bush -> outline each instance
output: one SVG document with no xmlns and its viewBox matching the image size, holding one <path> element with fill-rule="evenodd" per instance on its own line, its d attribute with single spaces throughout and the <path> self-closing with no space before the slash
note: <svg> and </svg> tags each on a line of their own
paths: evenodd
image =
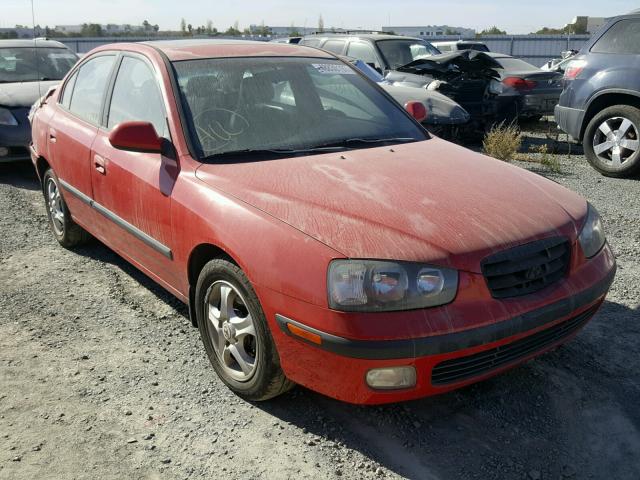
<svg viewBox="0 0 640 480">
<path fill-rule="evenodd" d="M 495 158 L 508 162 L 515 159 L 518 152 L 521 146 L 522 139 L 520 133 L 515 125 L 511 124 L 506 126 L 502 123 L 493 127 L 485 136 L 483 143 L 483 149 L 486 154 Z"/>
<path fill-rule="evenodd" d="M 547 145 L 544 144 L 537 147 L 532 145 L 530 148 L 530 152 L 537 153 L 540 157 L 536 160 L 542 165 L 548 170 L 554 173 L 562 173 L 562 167 L 559 161 L 553 156 L 549 154 Z M 529 158 L 529 161 L 536 161 L 534 160 Z"/>
</svg>

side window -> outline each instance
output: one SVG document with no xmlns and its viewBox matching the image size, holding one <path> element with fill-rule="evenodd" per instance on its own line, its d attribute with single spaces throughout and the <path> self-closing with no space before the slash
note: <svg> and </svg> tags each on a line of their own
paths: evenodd
<svg viewBox="0 0 640 480">
<path fill-rule="evenodd" d="M 115 58 L 113 55 L 103 55 L 92 59 L 80 67 L 75 80 L 69 105 L 69 110 L 78 116 L 96 125 L 100 123 L 100 117 L 102 102 L 109 77 Z M 69 93 L 65 91 L 65 97 Z"/>
<path fill-rule="evenodd" d="M 351 42 L 348 48 L 347 55 L 354 58 L 359 59 L 363 61 L 368 64 L 374 65 L 376 68 L 380 68 L 380 66 L 376 55 L 372 47 L 368 44 L 364 42 Z"/>
<path fill-rule="evenodd" d="M 76 71 L 69 79 L 66 83 L 64 89 L 62 98 L 60 103 L 66 108 L 69 109 L 72 96 L 75 83 L 78 75 L 78 71 Z"/>
<path fill-rule="evenodd" d="M 126 56 L 122 60 L 116 79 L 109 109 L 107 127 L 112 128 L 119 123 L 126 121 L 147 121 L 153 124 L 158 135 L 167 136 L 167 129 L 162 97 L 154 73 L 143 60 Z"/>
<path fill-rule="evenodd" d="M 595 53 L 630 54 L 640 54 L 640 20 L 632 20 L 622 20 L 614 24 L 596 43 L 590 50 Z"/>
<path fill-rule="evenodd" d="M 303 45 L 311 47 L 318 47 L 320 44 L 320 39 L 316 39 L 315 38 L 311 39 L 303 39 L 299 42 L 302 46 Z"/>
<path fill-rule="evenodd" d="M 321 48 L 335 54 L 342 54 L 345 46 L 346 42 L 345 40 L 327 40 Z"/>
</svg>

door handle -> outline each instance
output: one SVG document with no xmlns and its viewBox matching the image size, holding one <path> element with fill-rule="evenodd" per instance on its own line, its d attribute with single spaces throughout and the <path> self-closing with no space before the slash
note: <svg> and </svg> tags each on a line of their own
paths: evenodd
<svg viewBox="0 0 640 480">
<path fill-rule="evenodd" d="M 56 143 L 57 140 L 55 135 L 51 133 L 49 135 L 49 141 L 52 143 Z"/>
<path fill-rule="evenodd" d="M 94 155 L 94 166 L 95 168 L 100 174 L 105 175 L 106 173 L 105 162 L 104 158 L 98 155 Z"/>
</svg>

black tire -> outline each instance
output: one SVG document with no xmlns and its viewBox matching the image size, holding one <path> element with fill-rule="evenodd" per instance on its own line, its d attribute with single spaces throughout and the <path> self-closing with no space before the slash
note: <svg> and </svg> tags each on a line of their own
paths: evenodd
<svg viewBox="0 0 640 480">
<path fill-rule="evenodd" d="M 540 121 L 542 119 L 543 115 L 532 115 L 528 116 L 520 117 L 519 121 L 522 123 L 532 123 Z"/>
<path fill-rule="evenodd" d="M 58 179 L 53 170 L 50 168 L 44 172 L 42 183 L 42 190 L 45 198 L 45 202 L 48 219 L 51 230 L 59 244 L 66 248 L 72 248 L 84 244 L 90 239 L 90 235 L 81 227 L 74 222 L 64 199 Z M 51 200 L 49 197 L 49 184 L 52 183 L 59 195 L 59 202 L 57 206 L 59 217 L 57 221 L 53 219 L 54 214 Z"/>
<path fill-rule="evenodd" d="M 195 295 L 197 321 L 202 340 L 211 363 L 218 376 L 232 391 L 246 400 L 255 401 L 262 401 L 270 399 L 284 393 L 293 387 L 294 383 L 288 380 L 281 369 L 279 357 L 262 309 L 258 299 L 247 277 L 237 265 L 225 259 L 215 259 L 208 262 L 202 270 L 198 278 Z M 222 282 L 229 284 L 239 292 L 253 321 L 257 346 L 255 353 L 255 368 L 250 378 L 245 381 L 238 381 L 228 373 L 214 349 L 212 337 L 213 324 L 208 320 L 207 296 L 215 284 Z"/>
<path fill-rule="evenodd" d="M 594 142 L 597 144 L 602 133 L 599 128 L 604 122 L 610 120 L 614 122 L 616 118 L 627 119 L 633 124 L 635 132 L 633 134 L 634 140 L 638 140 L 637 135 L 640 131 L 640 109 L 629 105 L 616 105 L 604 109 L 592 118 L 587 127 L 583 139 L 583 147 L 585 156 L 592 167 L 605 176 L 617 178 L 621 178 L 633 176 L 640 173 L 640 148 L 623 160 L 618 167 L 612 162 L 608 162 L 596 153 L 594 149 Z M 625 149 L 624 153 L 629 153 Z"/>
</svg>

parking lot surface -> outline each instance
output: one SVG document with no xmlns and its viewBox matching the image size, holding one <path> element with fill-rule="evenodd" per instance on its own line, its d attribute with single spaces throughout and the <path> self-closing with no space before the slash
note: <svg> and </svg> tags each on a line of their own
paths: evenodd
<svg viewBox="0 0 640 480">
<path fill-rule="evenodd" d="M 580 154 L 556 155 L 562 171 L 553 174 L 536 162 L 518 164 L 548 176 L 588 198 L 600 212 L 618 261 L 618 276 L 602 309 L 575 340 L 555 351 L 497 377 L 453 393 L 402 404 L 379 407 L 358 407 L 334 401 L 299 387 L 272 401 L 253 405 L 236 397 L 218 380 L 208 362 L 197 331 L 190 326 L 186 307 L 97 241 L 72 252 L 58 246 L 47 226 L 43 199 L 30 165 L 0 165 L 0 475 L 1 479 L 66 478 L 270 478 L 495 478 L 520 479 L 599 478 L 640 479 L 640 356 L 637 349 L 640 336 L 640 181 L 606 179 L 591 169 Z M 542 140 L 534 134 L 524 140 L 534 144 Z"/>
</svg>

